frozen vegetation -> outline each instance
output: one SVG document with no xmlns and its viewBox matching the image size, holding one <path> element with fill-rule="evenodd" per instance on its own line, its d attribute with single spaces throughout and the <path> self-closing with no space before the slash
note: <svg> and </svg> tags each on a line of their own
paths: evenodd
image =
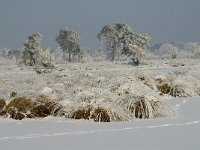
<svg viewBox="0 0 200 150">
<path fill-rule="evenodd" d="M 198 140 L 200 136 L 199 129 L 200 121 L 198 116 L 199 112 L 200 80 L 200 47 L 198 43 L 175 44 L 169 43 L 164 43 L 156 47 L 149 47 L 150 37 L 147 35 L 137 34 L 125 23 L 103 26 L 97 37 L 104 44 L 104 48 L 97 50 L 85 49 L 81 47 L 79 34 L 67 28 L 61 29 L 56 39 L 60 47 L 55 50 L 48 48 L 42 48 L 40 44 L 42 36 L 39 32 L 28 36 L 23 48 L 18 50 L 1 49 L 0 54 L 0 127 L 2 130 L 0 137 L 0 144 L 3 149 L 11 149 L 15 146 L 19 146 L 19 140 L 24 142 L 22 149 L 62 149 L 66 148 L 73 149 L 124 149 L 130 149 L 134 148 L 141 149 L 152 149 L 199 149 Z M 186 147 L 181 144 L 186 141 L 191 141 Z M 35 142 L 40 143 L 35 147 L 28 147 Z M 52 142 L 47 144 L 46 139 Z M 85 145 L 88 140 L 90 144 Z M 56 147 L 53 143 L 59 144 Z"/>
<path fill-rule="evenodd" d="M 176 67 L 166 62 L 164 65 L 157 66 L 158 61 L 163 62 L 163 60 L 155 60 L 154 63 L 147 61 L 137 67 L 130 64 L 119 62 L 104 62 L 82 63 L 74 63 L 59 65 L 57 67 L 53 72 L 45 74 L 39 74 L 31 67 L 11 65 L 7 66 L 4 65 L 0 67 L 2 73 L 0 74 L 1 82 L 0 93 L 2 98 L 6 100 L 7 105 L 1 109 L 1 115 L 3 118 L 8 117 L 15 119 L 19 119 L 45 117 L 49 116 L 49 115 L 71 119 L 84 119 L 94 121 L 110 122 L 129 121 L 139 118 L 155 118 L 176 116 L 178 114 L 177 110 L 165 100 L 171 97 L 183 97 L 200 96 L 200 78 L 199 65 L 197 62 L 195 65 L 193 60 L 187 60 L 187 64 Z M 173 64 L 178 64 L 177 61 Z"/>
<path fill-rule="evenodd" d="M 181 59 L 177 60 L 145 60 L 141 65 L 137 67 L 127 63 L 117 62 L 74 63 L 58 65 L 56 69 L 52 72 L 47 74 L 37 74 L 32 67 L 28 68 L 24 66 L 8 65 L 0 65 L 1 72 L 0 77 L 1 84 L 0 91 L 1 97 L 6 98 L 6 105 L 3 110 L 9 110 L 1 117 L 0 122 L 1 133 L 0 138 L 1 147 L 6 150 L 12 149 L 16 147 L 20 147 L 20 149 L 41 150 L 47 149 L 51 150 L 60 149 L 86 149 L 90 150 L 97 149 L 109 149 L 113 150 L 130 149 L 134 148 L 137 149 L 181 149 L 185 150 L 190 149 L 199 149 L 200 125 L 199 115 L 199 88 L 200 82 L 199 69 L 200 65 L 198 60 L 190 59 Z M 24 119 L 19 121 L 12 120 L 7 118 Z M 102 121 L 111 123 L 95 123 L 94 121 Z M 179 64 L 184 63 L 184 66 Z M 0 107 L 1 111 L 4 108 Z M 184 145 L 185 141 L 188 144 Z"/>
</svg>

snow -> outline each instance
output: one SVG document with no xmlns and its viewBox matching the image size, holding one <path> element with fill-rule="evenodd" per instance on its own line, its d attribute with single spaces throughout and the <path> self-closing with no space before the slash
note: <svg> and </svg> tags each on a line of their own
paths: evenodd
<svg viewBox="0 0 200 150">
<path fill-rule="evenodd" d="M 54 117 L 49 117 L 41 119 L 27 119 L 19 121 L 6 118 L 0 118 L 0 149 L 7 150 L 15 149 L 26 150 L 62 150 L 66 149 L 75 150 L 100 150 L 104 149 L 113 150 L 129 150 L 133 149 L 142 150 L 199 150 L 200 146 L 199 142 L 200 136 L 200 98 L 199 94 L 200 78 L 199 61 L 195 60 L 184 61 L 182 60 L 173 63 L 183 64 L 179 62 L 185 62 L 185 66 L 172 67 L 170 63 L 164 63 L 165 60 L 161 61 L 151 59 L 150 63 L 144 63 L 140 66 L 134 67 L 128 64 L 103 62 L 96 63 L 74 64 L 69 64 L 59 65 L 56 71 L 45 75 L 38 75 L 30 68 L 26 68 L 15 66 L 0 66 L 0 95 L 8 100 L 10 92 L 15 91 L 20 94 L 34 95 L 40 93 L 50 95 L 54 98 L 60 100 L 65 105 L 69 107 L 72 103 L 77 103 L 77 107 L 88 102 L 95 106 L 101 105 L 105 102 L 107 108 L 111 110 L 111 108 L 119 113 L 122 111 L 113 103 L 109 103 L 114 101 L 121 102 L 120 100 L 139 96 L 144 96 L 151 99 L 161 100 L 173 106 L 177 109 L 178 114 L 172 117 L 148 119 L 132 119 L 128 121 L 120 122 L 112 122 L 106 123 L 94 122 L 91 120 L 76 120 Z M 172 97 L 166 94 L 161 96 L 156 88 L 158 78 L 167 83 L 175 84 L 178 80 L 181 85 L 185 85 L 184 90 L 189 93 L 191 97 Z M 138 79 L 144 77 L 145 80 L 141 81 Z"/>
<path fill-rule="evenodd" d="M 53 150 L 60 150 L 64 149 L 79 150 L 98 150 L 107 149 L 111 150 L 132 149 L 144 149 L 153 150 L 158 149 L 165 150 L 178 150 L 176 149 L 185 150 L 191 149 L 195 150 L 199 149 L 200 127 L 200 120 L 199 116 L 200 110 L 199 108 L 200 104 L 200 97 L 195 97 L 191 98 L 186 98 L 169 100 L 171 104 L 180 104 L 179 110 L 183 114 L 175 118 L 142 120 L 137 120 L 129 122 L 117 123 L 97 123 L 91 122 L 66 120 L 62 118 L 47 118 L 43 120 L 30 120 L 16 121 L 8 119 L 4 119 L 0 120 L 0 130 L 1 128 L 0 141 L 1 149 L 8 150 L 12 149 L 31 150 L 46 150 L 44 149 Z M 186 99 L 188 103 L 184 103 Z"/>
</svg>

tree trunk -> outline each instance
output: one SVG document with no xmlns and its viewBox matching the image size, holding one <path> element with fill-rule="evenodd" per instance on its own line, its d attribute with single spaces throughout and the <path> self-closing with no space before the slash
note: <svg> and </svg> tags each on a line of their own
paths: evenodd
<svg viewBox="0 0 200 150">
<path fill-rule="evenodd" d="M 116 60 L 115 59 L 115 54 L 116 48 L 115 44 L 113 44 L 112 49 L 112 61 Z"/>
<path fill-rule="evenodd" d="M 115 54 L 113 50 L 112 52 L 112 61 L 116 60 L 115 59 Z"/>
<path fill-rule="evenodd" d="M 71 53 L 69 53 L 69 62 L 71 62 Z"/>
<path fill-rule="evenodd" d="M 30 66 L 33 66 L 33 57 L 30 53 Z"/>
</svg>

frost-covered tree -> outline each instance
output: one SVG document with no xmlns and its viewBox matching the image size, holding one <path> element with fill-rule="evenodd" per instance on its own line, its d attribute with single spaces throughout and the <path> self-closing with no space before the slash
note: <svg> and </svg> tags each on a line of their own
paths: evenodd
<svg viewBox="0 0 200 150">
<path fill-rule="evenodd" d="M 140 61 L 141 58 L 145 57 L 146 53 L 146 49 L 150 44 L 149 45 L 151 37 L 146 34 L 147 35 L 137 34 L 138 33 L 127 31 L 129 32 L 124 32 L 126 33 L 122 36 L 121 41 L 123 44 L 122 54 L 128 55 L 127 56 L 132 58 L 133 62 L 137 65 L 139 65 Z"/>
<path fill-rule="evenodd" d="M 37 65 L 39 65 L 45 67 L 45 68 L 54 67 L 54 63 L 51 57 L 50 50 L 49 48 L 43 48 L 41 49 L 40 50 L 39 55 L 37 57 Z"/>
<path fill-rule="evenodd" d="M 107 45 L 107 50 L 110 50 L 112 54 L 112 60 L 114 60 L 116 51 L 120 50 L 121 54 L 124 54 L 132 58 L 134 63 L 138 65 L 139 63 L 139 59 L 145 56 L 145 49 L 149 46 L 150 38 L 148 35 L 136 34 L 138 33 L 133 32 L 130 26 L 125 23 L 117 23 L 119 24 L 109 25 L 105 25 L 98 34 L 97 37 L 101 42 L 105 42 Z"/>
<path fill-rule="evenodd" d="M 37 62 L 37 65 L 35 69 L 37 73 L 47 73 L 52 71 L 52 70 L 55 66 L 54 62 L 53 61 L 50 53 L 50 49 L 48 48 L 44 48 L 40 49 L 40 50 L 36 58 Z"/>
<path fill-rule="evenodd" d="M 39 54 L 41 49 L 40 44 L 41 39 L 42 35 L 40 33 L 36 33 L 28 37 L 27 41 L 24 44 L 24 49 L 22 51 L 22 59 L 24 64 L 28 65 L 33 66 L 37 64 L 37 58 Z"/>
<path fill-rule="evenodd" d="M 60 46 L 63 51 L 63 52 L 67 52 L 69 56 L 69 62 L 73 61 L 72 60 L 72 57 L 78 56 L 80 60 L 83 55 L 83 50 L 80 46 L 80 39 L 79 34 L 66 28 L 62 28 L 64 29 L 60 29 L 59 34 L 56 38 L 56 40 Z"/>
<path fill-rule="evenodd" d="M 158 51 L 160 55 L 164 55 L 162 54 L 166 55 L 170 55 L 171 58 L 175 59 L 177 56 L 178 49 L 176 47 L 169 43 L 165 43 L 161 45 Z"/>
<path fill-rule="evenodd" d="M 24 47 L 22 50 L 22 60 L 25 65 L 36 66 L 36 70 L 38 73 L 38 70 L 43 70 L 45 72 L 47 72 L 47 70 L 54 68 L 54 64 L 51 57 L 50 50 L 47 48 L 42 48 L 40 47 L 40 43 L 42 35 L 40 33 L 36 33 L 28 37 L 27 41 L 25 42 Z M 41 72 L 43 71 L 39 71 Z"/>
<path fill-rule="evenodd" d="M 113 62 L 115 58 L 115 54 L 118 46 L 117 46 L 119 42 L 119 33 L 115 27 L 116 26 L 110 25 L 106 25 L 104 26 L 103 26 L 101 30 L 98 34 L 97 37 L 100 41 L 101 42 L 106 42 L 108 52 L 109 51 L 111 51 L 112 56 L 112 60 Z"/>
</svg>

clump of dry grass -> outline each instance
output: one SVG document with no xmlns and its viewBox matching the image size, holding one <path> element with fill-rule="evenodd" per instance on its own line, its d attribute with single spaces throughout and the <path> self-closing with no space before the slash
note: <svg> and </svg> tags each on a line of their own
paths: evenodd
<svg viewBox="0 0 200 150">
<path fill-rule="evenodd" d="M 35 116 L 32 112 L 32 110 L 34 106 L 34 102 L 30 99 L 24 96 L 20 97 L 17 97 L 11 100 L 8 104 L 3 111 L 4 114 L 6 115 L 6 114 L 11 118 L 18 120 L 21 120 L 25 118 L 34 118 Z"/>
<path fill-rule="evenodd" d="M 91 117 L 92 119 L 93 117 L 94 121 L 99 122 L 110 122 L 111 120 L 110 119 L 109 112 L 107 112 L 107 110 L 101 107 L 97 107 L 94 111 Z"/>
<path fill-rule="evenodd" d="M 149 119 L 163 117 L 167 117 L 176 115 L 176 112 L 174 108 L 166 103 L 162 101 L 156 100 L 155 98 L 151 98 L 140 96 L 141 97 L 136 97 L 131 100 L 129 100 L 127 104 L 125 104 L 126 107 L 130 112 L 133 116 L 134 118 L 145 119 Z"/>
<path fill-rule="evenodd" d="M 175 85 L 171 90 L 169 94 L 174 97 L 185 97 L 192 96 L 190 94 L 185 92 L 185 91 L 181 86 L 177 85 Z"/>
<path fill-rule="evenodd" d="M 172 89 L 169 84 L 165 83 L 164 84 L 158 85 L 157 84 L 157 89 L 163 94 L 170 94 Z"/>
<path fill-rule="evenodd" d="M 10 93 L 10 98 L 17 96 L 17 92 L 14 92 L 14 91 Z"/>
<path fill-rule="evenodd" d="M 65 115 L 65 110 L 63 106 L 58 102 L 54 100 L 50 100 L 48 97 L 41 95 L 36 98 L 37 99 L 32 99 L 25 96 L 15 97 L 9 102 L 7 106 L 3 109 L 2 114 L 7 116 L 10 118 L 18 120 L 21 120 L 25 118 L 42 118 L 46 117 L 50 115 L 55 116 L 60 116 Z"/>
<path fill-rule="evenodd" d="M 0 115 L 1 117 L 1 113 L 6 105 L 6 103 L 4 99 L 2 98 L 0 98 Z"/>
<path fill-rule="evenodd" d="M 84 108 L 80 108 L 73 113 L 72 118 L 77 119 L 93 120 L 96 122 L 109 122 L 111 121 L 109 116 L 107 110 L 101 107 L 93 108 L 90 107 L 92 106 L 88 106 Z"/>
<path fill-rule="evenodd" d="M 79 108 L 73 112 L 72 117 L 74 119 L 84 119 L 89 120 L 90 119 L 90 115 L 91 109 L 89 106 L 84 107 L 86 108 Z"/>
<path fill-rule="evenodd" d="M 96 122 L 108 122 L 117 121 L 115 122 L 122 121 L 128 121 L 130 119 L 127 114 L 123 112 L 119 109 L 117 109 L 114 107 L 109 106 L 109 103 L 108 105 L 104 104 L 100 105 L 101 104 L 95 104 L 89 103 L 87 104 L 80 104 L 80 106 L 76 108 L 74 112 L 73 113 L 71 118 L 75 119 L 79 119 L 92 120 Z M 117 111 L 118 110 L 120 111 Z"/>
<path fill-rule="evenodd" d="M 54 100 L 50 100 L 47 96 L 41 95 L 37 97 L 35 101 L 36 105 L 35 105 L 33 110 L 36 115 L 38 116 L 36 117 L 46 117 L 50 115 L 55 116 L 63 116 L 65 115 L 65 111 L 64 106 L 61 105 L 58 101 Z"/>
</svg>

